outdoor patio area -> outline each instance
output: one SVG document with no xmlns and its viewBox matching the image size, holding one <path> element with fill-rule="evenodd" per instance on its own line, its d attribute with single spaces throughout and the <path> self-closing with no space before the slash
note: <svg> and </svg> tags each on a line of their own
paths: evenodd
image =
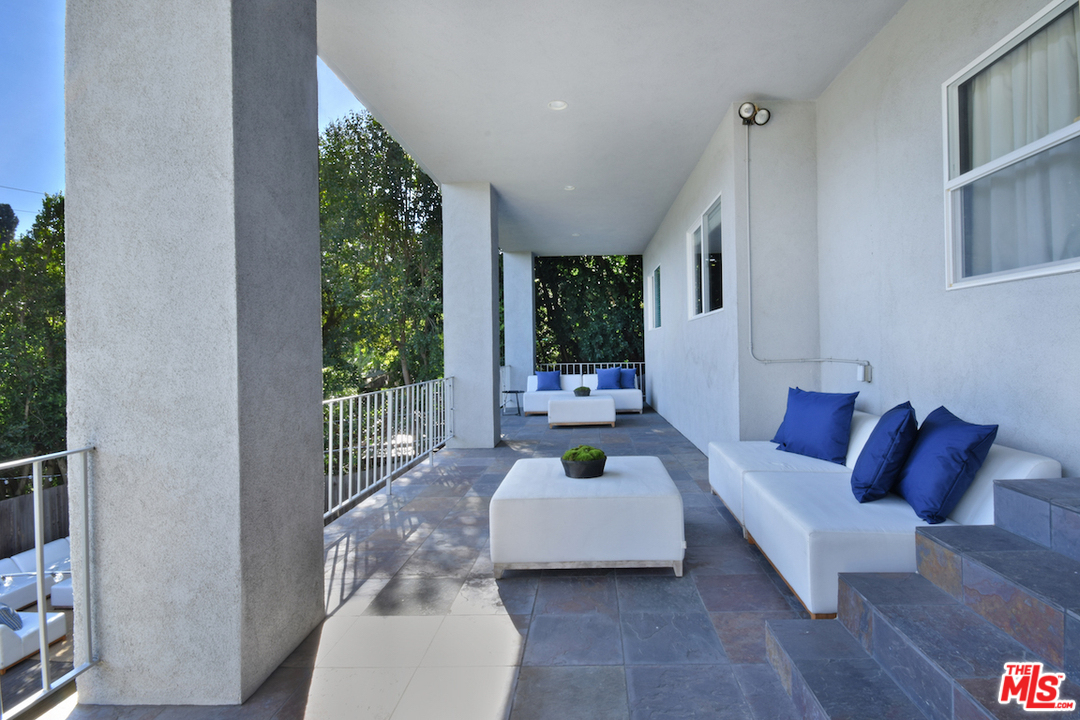
<svg viewBox="0 0 1080 720">
<path fill-rule="evenodd" d="M 503 442 L 493 450 L 443 450 L 394 482 L 392 496 L 382 490 L 325 528 L 327 618 L 242 707 L 76 707 L 71 697 L 52 711 L 55 716 L 77 718 L 320 718 L 465 719 L 678 718 L 697 717 L 772 720 L 795 717 L 794 707 L 764 655 L 764 624 L 767 619 L 807 617 L 802 608 L 762 555 L 745 541 L 733 519 L 709 491 L 706 457 L 654 412 L 618 416 L 617 428 L 548 428 L 545 416 L 502 417 Z M 488 501 L 518 458 L 554 456 L 579 443 L 598 445 L 610 455 L 652 455 L 660 457 L 683 495 L 687 548 L 685 576 L 677 579 L 671 570 L 510 571 L 503 580 L 494 581 L 488 548 Z"/>
</svg>

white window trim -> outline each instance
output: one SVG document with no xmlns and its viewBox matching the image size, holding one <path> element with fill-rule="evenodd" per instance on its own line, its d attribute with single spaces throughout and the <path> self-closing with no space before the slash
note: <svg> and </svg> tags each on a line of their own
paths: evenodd
<svg viewBox="0 0 1080 720">
<path fill-rule="evenodd" d="M 657 297 L 658 291 L 655 280 L 662 264 L 658 263 L 646 278 L 647 286 L 648 307 L 647 326 L 646 331 L 662 329 L 662 304 L 660 316 L 656 311 L 658 298 Z"/>
<path fill-rule="evenodd" d="M 958 91 L 962 84 L 1046 26 L 1069 7 L 1078 4 L 1078 0 L 1055 0 L 942 84 L 944 166 L 943 170 L 944 194 L 946 261 L 946 290 L 952 290 L 1080 271 L 1080 258 L 1062 260 L 965 278 L 960 277 L 962 264 L 961 251 L 956 224 L 959 220 L 954 214 L 953 193 L 974 181 L 1080 136 L 1080 121 L 1075 122 L 1031 143 L 955 177 L 959 170 L 959 132 Z"/>
<path fill-rule="evenodd" d="M 688 319 L 693 320 L 723 312 L 726 306 L 726 302 L 719 308 L 711 310 L 704 310 L 709 296 L 708 277 L 708 245 L 707 222 L 708 215 L 721 203 L 722 194 L 719 194 L 708 206 L 686 233 L 687 245 Z M 694 259 L 694 232 L 700 229 L 702 236 L 702 262 L 701 277 L 697 279 L 701 284 L 703 312 L 696 312 L 696 293 Z M 723 256 L 721 247 L 721 257 Z"/>
</svg>

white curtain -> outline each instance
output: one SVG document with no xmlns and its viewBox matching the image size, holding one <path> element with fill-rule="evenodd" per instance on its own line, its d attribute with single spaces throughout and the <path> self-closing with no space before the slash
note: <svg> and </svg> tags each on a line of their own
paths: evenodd
<svg viewBox="0 0 1080 720">
<path fill-rule="evenodd" d="M 1080 256 L 1080 143 L 1076 138 L 965 186 L 962 192 L 962 213 L 964 224 L 964 276 L 1007 270 Z M 1080 8 L 1074 7 L 970 80 L 960 91 L 968 94 L 971 168 L 981 165 L 1080 120 Z"/>
</svg>

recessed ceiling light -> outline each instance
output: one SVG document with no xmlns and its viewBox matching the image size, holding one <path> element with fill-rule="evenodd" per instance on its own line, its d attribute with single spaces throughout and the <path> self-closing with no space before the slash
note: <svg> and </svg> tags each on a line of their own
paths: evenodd
<svg viewBox="0 0 1080 720">
<path fill-rule="evenodd" d="M 572 233 L 571 236 L 574 237 L 580 237 L 580 233 Z"/>
<path fill-rule="evenodd" d="M 571 185 L 567 185 L 563 187 L 565 191 L 573 191 L 576 189 L 575 186 Z"/>
<path fill-rule="evenodd" d="M 565 110 L 569 106 L 565 101 L 557 100 L 553 100 L 547 104 L 549 109 L 557 111 Z"/>
</svg>

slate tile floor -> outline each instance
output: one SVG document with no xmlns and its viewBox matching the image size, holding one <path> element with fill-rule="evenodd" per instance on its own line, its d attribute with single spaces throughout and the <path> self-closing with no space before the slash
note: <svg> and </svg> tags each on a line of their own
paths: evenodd
<svg viewBox="0 0 1080 720">
<path fill-rule="evenodd" d="M 765 620 L 807 617 L 801 606 L 759 552 L 744 541 L 735 521 L 708 489 L 706 457 L 656 413 L 619 416 L 616 429 L 548 428 L 545 417 L 503 417 L 503 442 L 494 450 L 444 450 L 394 483 L 392 497 L 380 492 L 324 529 L 327 618 L 242 707 L 126 707 L 76 706 L 72 697 L 52 711 L 60 718 L 348 718 L 406 720 L 697 718 L 780 720 L 796 717 L 794 707 L 765 656 Z M 683 494 L 688 545 L 684 578 L 676 578 L 670 569 L 511 572 L 494 581 L 488 546 L 488 500 L 514 462 L 522 457 L 553 456 L 582 442 L 603 447 L 610 455 L 657 455 Z"/>
</svg>

